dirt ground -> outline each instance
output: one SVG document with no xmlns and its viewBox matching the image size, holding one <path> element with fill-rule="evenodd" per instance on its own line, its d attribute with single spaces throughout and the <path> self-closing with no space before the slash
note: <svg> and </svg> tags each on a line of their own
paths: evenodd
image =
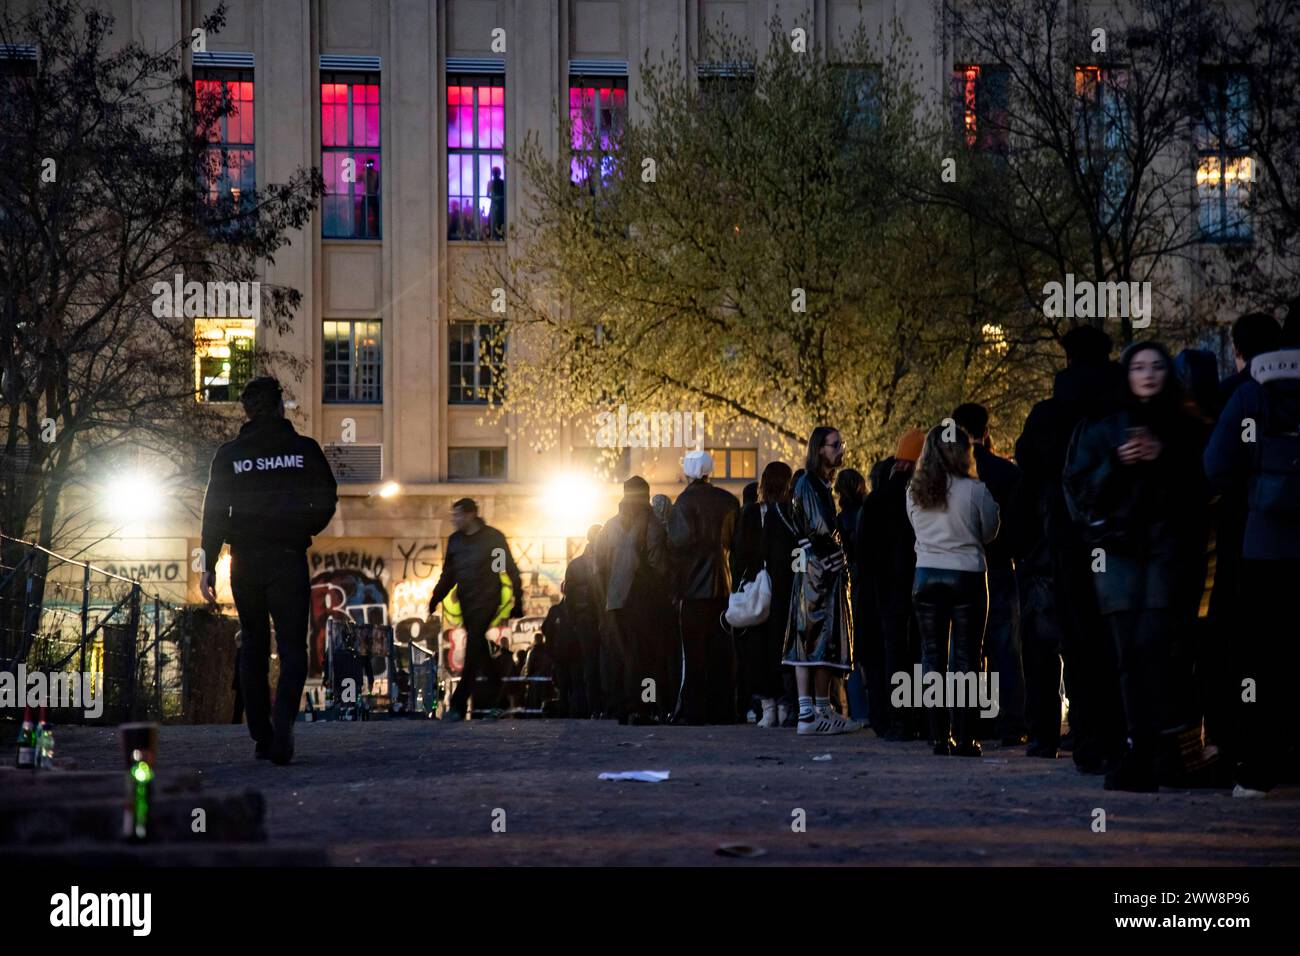
<svg viewBox="0 0 1300 956">
<path fill-rule="evenodd" d="M 244 726 L 167 726 L 161 731 L 159 766 L 199 770 L 205 789 L 255 788 L 265 794 L 270 841 L 322 846 L 336 864 L 583 865 L 957 864 L 1104 865 L 1268 865 L 1300 863 L 1300 787 L 1281 788 L 1263 800 L 1233 799 L 1228 791 L 1162 791 L 1158 794 L 1106 793 L 1099 778 L 1079 775 L 1068 758 L 1049 762 L 989 744 L 982 759 L 934 758 L 923 743 L 887 743 L 867 731 L 841 737 L 799 739 L 792 730 L 760 730 L 754 727 L 621 727 L 609 721 L 479 721 L 451 724 L 419 720 L 298 724 L 295 762 L 283 769 L 255 759 Z M 86 770 L 114 770 L 118 758 L 116 729 L 60 727 L 57 751 Z M 669 770 L 666 783 L 601 782 L 600 771 Z M 718 854 L 721 844 L 747 844 L 767 851 L 751 861 Z M 1105 832 L 1094 832 L 1097 808 L 1105 811 Z"/>
</svg>

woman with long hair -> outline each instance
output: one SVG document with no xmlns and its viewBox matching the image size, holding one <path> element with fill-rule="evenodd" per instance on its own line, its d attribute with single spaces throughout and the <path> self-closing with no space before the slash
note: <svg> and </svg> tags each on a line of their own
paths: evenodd
<svg viewBox="0 0 1300 956">
<path fill-rule="evenodd" d="M 1120 359 L 1125 379 L 1121 410 L 1095 423 L 1079 427 L 1072 440 L 1064 475 L 1067 507 L 1093 551 L 1093 584 L 1114 645 L 1128 736 L 1127 747 L 1118 766 L 1106 775 L 1106 789 L 1151 792 L 1158 790 L 1162 734 L 1170 752 L 1194 741 L 1181 741 L 1195 710 L 1186 658 L 1176 643 L 1188 564 L 1200 555 L 1195 541 L 1209 494 L 1201 463 L 1202 427 L 1187 410 L 1170 353 L 1157 342 L 1145 341 L 1128 346 Z"/>
<path fill-rule="evenodd" d="M 795 668 L 799 702 L 798 734 L 841 734 L 861 729 L 861 724 L 836 713 L 830 706 L 830 683 L 836 673 L 847 673 L 852 667 L 850 640 L 853 626 L 849 598 L 848 567 L 837 523 L 831 482 L 842 461 L 845 447 L 837 428 L 819 425 L 809 438 L 804 473 L 794 485 L 792 516 L 801 554 L 792 574 L 783 657 L 784 664 Z"/>
<path fill-rule="evenodd" d="M 999 508 L 985 485 L 977 479 L 970 437 L 953 423 L 934 427 L 928 434 L 908 488 L 907 511 L 915 533 L 917 560 L 912 595 L 922 645 L 922 668 L 927 682 L 939 680 L 944 688 L 966 687 L 964 701 L 949 700 L 946 690 L 939 706 L 928 707 L 931 742 L 935 755 L 981 756 L 978 735 L 978 700 L 971 700 L 971 690 L 982 670 L 983 642 L 988 610 L 987 569 L 984 546 L 995 537 L 999 526 Z M 955 680 L 948 680 L 950 648 Z"/>
</svg>

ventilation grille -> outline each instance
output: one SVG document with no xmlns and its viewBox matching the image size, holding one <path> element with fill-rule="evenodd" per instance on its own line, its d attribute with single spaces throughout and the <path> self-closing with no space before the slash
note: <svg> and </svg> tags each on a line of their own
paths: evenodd
<svg viewBox="0 0 1300 956">
<path fill-rule="evenodd" d="M 35 45 L 31 44 L 0 44 L 0 59 L 16 59 L 33 60 L 37 59 L 37 49 Z"/>
<path fill-rule="evenodd" d="M 446 61 L 446 71 L 450 73 L 469 73 L 502 74 L 506 72 L 505 60 L 496 58 L 472 57 L 448 57 Z"/>
<path fill-rule="evenodd" d="M 626 60 L 620 60 L 570 59 L 569 64 L 569 74 L 587 76 L 628 76 L 628 65 Z"/>
<path fill-rule="evenodd" d="M 365 56 L 322 54 L 320 58 L 320 70 L 344 70 L 370 72 L 379 71 L 381 67 L 380 56 Z"/>
<path fill-rule="evenodd" d="M 345 444 L 326 444 L 323 450 L 338 483 L 371 483 L 380 481 L 382 477 L 382 444 L 369 444 L 347 443 Z"/>
<path fill-rule="evenodd" d="M 742 61 L 735 62 L 708 62 L 699 64 L 697 72 L 698 77 L 729 77 L 752 78 L 754 74 L 754 64 Z"/>
<path fill-rule="evenodd" d="M 254 54 L 250 52 L 213 51 L 211 52 L 196 52 L 191 56 L 194 67 L 239 68 L 254 68 Z"/>
</svg>

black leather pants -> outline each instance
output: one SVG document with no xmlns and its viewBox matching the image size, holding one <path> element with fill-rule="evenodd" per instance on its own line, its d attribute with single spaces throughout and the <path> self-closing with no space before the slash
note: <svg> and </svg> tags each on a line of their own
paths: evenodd
<svg viewBox="0 0 1300 956">
<path fill-rule="evenodd" d="M 983 642 L 988 607 L 986 573 L 917 567 L 914 579 L 912 597 L 921 639 L 923 673 L 945 674 L 949 670 L 950 650 L 952 672 L 977 675 L 983 667 Z M 970 743 L 976 739 L 979 708 L 977 703 L 967 700 L 967 707 L 953 707 L 951 735 L 959 746 Z M 946 707 L 928 707 L 931 742 L 942 743 L 950 737 L 949 713 Z"/>
</svg>

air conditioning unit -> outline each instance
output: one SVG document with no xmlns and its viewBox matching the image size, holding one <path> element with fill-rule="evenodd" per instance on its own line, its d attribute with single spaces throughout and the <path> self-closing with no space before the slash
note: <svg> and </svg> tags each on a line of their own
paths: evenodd
<svg viewBox="0 0 1300 956">
<path fill-rule="evenodd" d="M 382 444 L 339 443 L 323 445 L 323 450 L 333 472 L 335 479 L 340 483 L 373 483 L 381 480 L 383 473 Z"/>
</svg>

